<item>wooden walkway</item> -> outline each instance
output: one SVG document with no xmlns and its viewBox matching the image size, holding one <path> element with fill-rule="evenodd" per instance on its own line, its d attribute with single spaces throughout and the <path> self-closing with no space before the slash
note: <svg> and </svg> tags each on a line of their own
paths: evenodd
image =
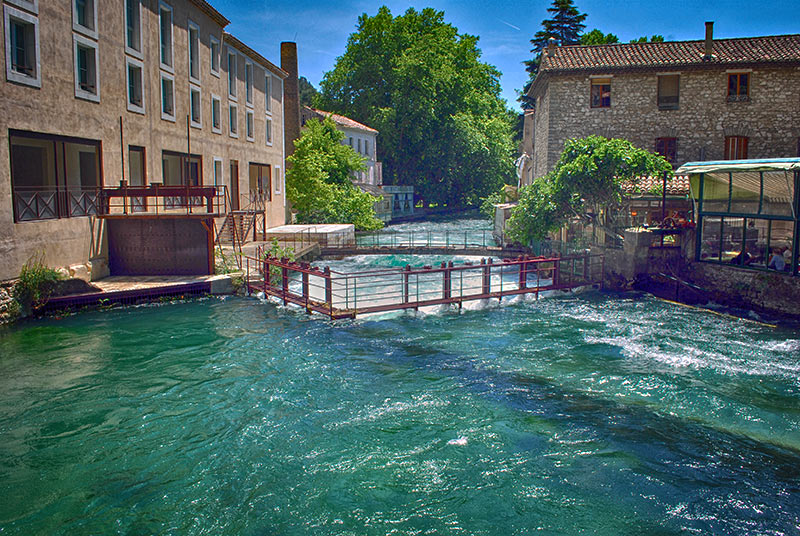
<svg viewBox="0 0 800 536">
<path fill-rule="evenodd" d="M 560 257 L 533 257 L 521 256 L 496 262 L 491 259 L 455 264 L 451 261 L 435 266 L 393 268 L 347 273 L 334 271 L 327 267 L 321 269 L 304 262 L 291 262 L 287 259 L 246 257 L 245 262 L 247 291 L 279 299 L 285 305 L 294 304 L 303 308 L 309 313 L 320 313 L 333 319 L 354 318 L 359 315 L 448 304 L 462 305 L 465 301 L 497 299 L 532 293 L 538 298 L 540 292 L 602 284 L 604 265 L 603 255 L 585 253 Z"/>
</svg>

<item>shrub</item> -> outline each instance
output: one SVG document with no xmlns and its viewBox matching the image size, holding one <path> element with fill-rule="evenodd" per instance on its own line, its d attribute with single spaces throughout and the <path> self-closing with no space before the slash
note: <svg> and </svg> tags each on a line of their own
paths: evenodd
<svg viewBox="0 0 800 536">
<path fill-rule="evenodd" d="M 22 267 L 19 277 L 12 290 L 12 297 L 18 305 L 20 315 L 27 316 L 35 309 L 44 305 L 62 277 L 56 270 L 48 267 L 44 264 L 44 257 L 42 253 L 36 253 Z"/>
</svg>

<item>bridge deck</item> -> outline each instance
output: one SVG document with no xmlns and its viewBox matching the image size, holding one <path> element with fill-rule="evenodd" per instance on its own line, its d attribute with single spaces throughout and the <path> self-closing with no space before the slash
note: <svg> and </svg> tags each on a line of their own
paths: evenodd
<svg viewBox="0 0 800 536">
<path fill-rule="evenodd" d="M 359 315 L 447 304 L 461 304 L 466 301 L 504 298 L 525 294 L 537 295 L 543 291 L 572 288 L 602 283 L 603 269 L 603 255 L 584 254 L 560 257 L 521 257 L 495 262 L 491 259 L 481 259 L 480 263 L 467 262 L 455 264 L 451 261 L 437 266 L 392 268 L 346 273 L 334 271 L 327 267 L 320 269 L 303 262 L 297 262 L 260 255 L 246 258 L 246 280 L 248 293 L 260 292 L 279 299 L 285 304 L 291 303 L 305 308 L 308 313 L 316 312 L 334 319 L 355 317 Z"/>
</svg>

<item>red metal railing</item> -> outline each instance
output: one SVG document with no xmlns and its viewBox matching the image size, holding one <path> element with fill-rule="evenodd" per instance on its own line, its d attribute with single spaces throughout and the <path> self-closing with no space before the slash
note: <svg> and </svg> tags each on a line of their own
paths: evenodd
<svg viewBox="0 0 800 536">
<path fill-rule="evenodd" d="M 146 186 L 121 186 L 117 188 L 102 187 L 97 189 L 98 206 L 97 213 L 100 217 L 149 216 L 162 216 L 184 214 L 212 216 L 219 216 L 227 213 L 227 193 L 226 186 L 203 186 L 150 184 Z"/>
<path fill-rule="evenodd" d="M 483 259 L 478 263 L 463 263 L 443 262 L 438 266 L 411 267 L 383 269 L 346 273 L 316 267 L 304 262 L 292 262 L 287 259 L 244 257 L 248 293 L 260 292 L 280 300 L 286 305 L 291 303 L 305 308 L 308 313 L 317 312 L 333 318 L 353 318 L 358 315 L 447 304 L 461 304 L 467 301 L 509 297 L 524 294 L 534 294 L 537 298 L 541 291 L 572 288 L 602 283 L 603 275 L 603 255 L 586 253 L 565 257 L 523 257 L 498 261 Z"/>
</svg>

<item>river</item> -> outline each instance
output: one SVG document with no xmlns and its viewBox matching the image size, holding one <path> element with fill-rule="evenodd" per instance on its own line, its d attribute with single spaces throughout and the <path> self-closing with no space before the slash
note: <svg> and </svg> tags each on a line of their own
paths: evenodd
<svg viewBox="0 0 800 536">
<path fill-rule="evenodd" d="M 503 305 L 489 304 L 333 322 L 252 298 L 213 298 L 114 309 L 26 322 L 0 330 L 0 532 L 7 534 L 417 535 L 601 534 L 605 535 L 676 534 L 797 535 L 800 525 L 800 332 L 663 302 L 646 295 L 589 291 Z M 373 262 L 397 266 L 408 259 L 336 260 L 338 268 L 354 268 Z M 478 223 L 452 223 L 461 230 Z"/>
</svg>

